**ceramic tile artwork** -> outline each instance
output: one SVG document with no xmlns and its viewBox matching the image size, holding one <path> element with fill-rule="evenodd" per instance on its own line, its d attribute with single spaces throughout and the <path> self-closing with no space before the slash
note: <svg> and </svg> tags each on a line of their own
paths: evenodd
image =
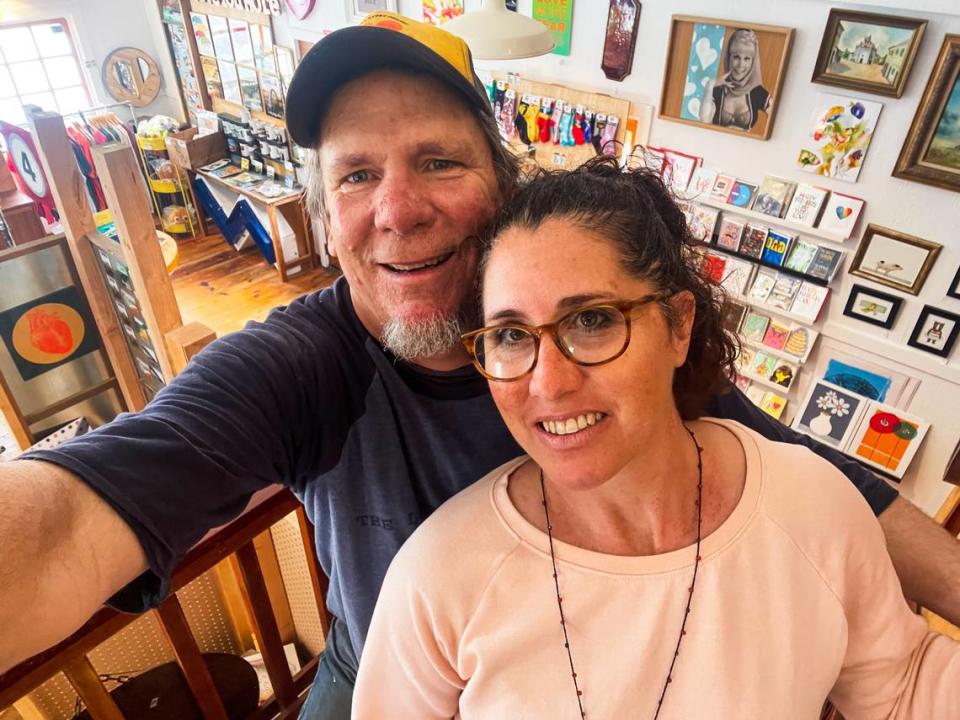
<svg viewBox="0 0 960 720">
<path fill-rule="evenodd" d="M 882 103 L 844 96 L 821 93 L 818 97 L 812 114 L 810 131 L 802 144 L 797 157 L 797 164 L 803 171 L 850 182 L 856 182 L 860 172 L 882 108 Z"/>
</svg>

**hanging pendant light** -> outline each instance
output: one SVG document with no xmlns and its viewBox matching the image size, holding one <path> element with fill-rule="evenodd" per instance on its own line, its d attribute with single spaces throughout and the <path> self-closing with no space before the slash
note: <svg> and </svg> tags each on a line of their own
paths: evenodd
<svg viewBox="0 0 960 720">
<path fill-rule="evenodd" d="M 488 60 L 502 60 L 528 58 L 550 53 L 556 47 L 552 36 L 543 24 L 520 13 L 507 10 L 504 0 L 484 0 L 481 9 L 450 20 L 444 25 L 444 29 L 459 36 L 467 42 L 475 59 Z"/>
</svg>

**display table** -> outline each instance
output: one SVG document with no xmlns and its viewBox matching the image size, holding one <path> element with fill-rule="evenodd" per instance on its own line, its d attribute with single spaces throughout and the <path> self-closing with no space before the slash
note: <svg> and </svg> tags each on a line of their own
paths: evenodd
<svg viewBox="0 0 960 720">
<path fill-rule="evenodd" d="M 275 198 L 269 198 L 252 189 L 242 188 L 224 179 L 204 170 L 196 170 L 196 175 L 212 186 L 229 191 L 247 199 L 251 204 L 265 211 L 269 222 L 268 230 L 276 259 L 275 265 L 282 281 L 286 281 L 292 270 L 298 271 L 303 268 L 312 268 L 317 260 L 313 244 L 313 235 L 309 217 L 306 211 L 303 192 L 297 192 Z M 278 217 L 278 213 L 289 225 L 295 235 L 295 254 L 284 250 Z"/>
</svg>

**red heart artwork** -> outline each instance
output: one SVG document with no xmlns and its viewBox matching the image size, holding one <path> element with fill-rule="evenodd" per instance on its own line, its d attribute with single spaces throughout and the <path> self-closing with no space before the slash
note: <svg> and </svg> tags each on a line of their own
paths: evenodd
<svg viewBox="0 0 960 720">
<path fill-rule="evenodd" d="M 284 0 L 287 6 L 297 19 L 303 20 L 313 11 L 316 0 Z"/>
<path fill-rule="evenodd" d="M 48 312 L 42 307 L 31 310 L 27 314 L 30 330 L 30 342 L 37 349 L 50 354 L 64 354 L 69 352 L 74 344 L 72 332 L 68 324 L 55 313 Z"/>
</svg>

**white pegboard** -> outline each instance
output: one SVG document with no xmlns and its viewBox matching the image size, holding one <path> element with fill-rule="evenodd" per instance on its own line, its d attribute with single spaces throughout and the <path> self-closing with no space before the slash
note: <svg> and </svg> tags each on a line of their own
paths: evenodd
<svg viewBox="0 0 960 720">
<path fill-rule="evenodd" d="M 322 652 L 324 647 L 324 639 L 306 556 L 303 548 L 298 521 L 295 513 L 291 513 L 271 527 L 271 533 L 298 640 L 311 655 L 315 656 Z"/>
</svg>

